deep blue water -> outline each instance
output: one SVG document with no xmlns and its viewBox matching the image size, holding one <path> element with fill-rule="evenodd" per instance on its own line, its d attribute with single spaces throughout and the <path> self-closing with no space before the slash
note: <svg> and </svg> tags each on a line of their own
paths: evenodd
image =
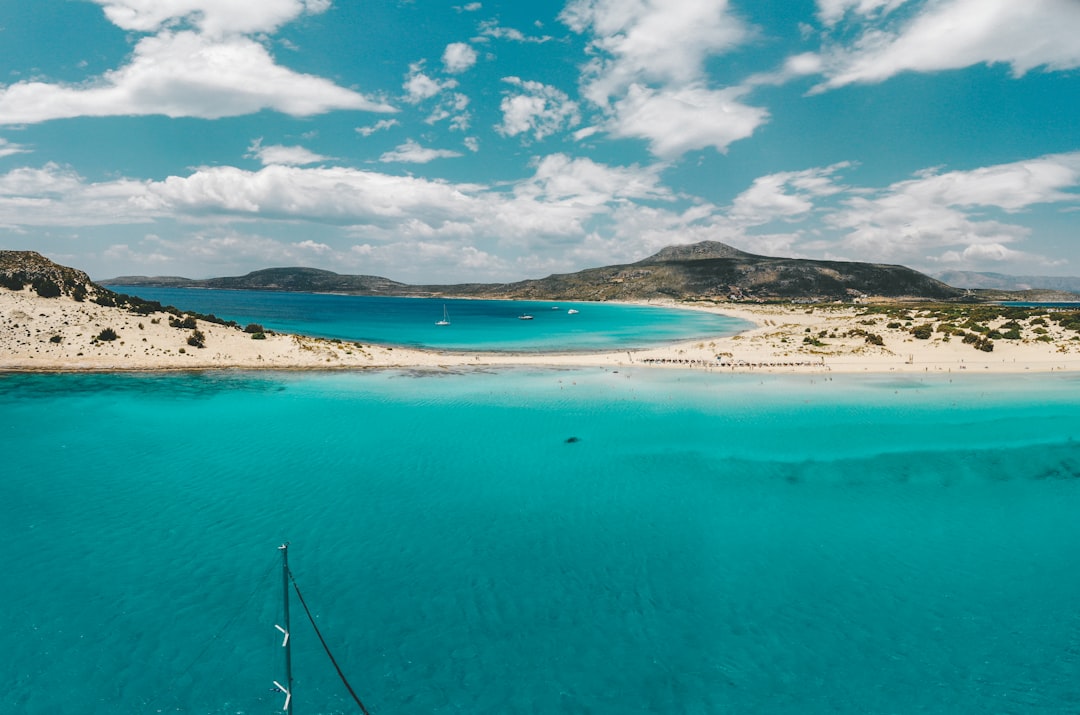
<svg viewBox="0 0 1080 715">
<path fill-rule="evenodd" d="M 112 289 L 195 312 L 208 313 L 245 325 L 254 322 L 277 331 L 374 343 L 462 350 L 570 351 L 626 349 L 669 342 L 733 334 L 750 326 L 745 321 L 698 311 L 604 303 L 421 299 L 269 292 L 172 288 L 128 287 L 116 285 Z M 446 307 L 451 325 L 437 327 Z M 533 320 L 519 320 L 523 313 L 533 316 Z"/>
<path fill-rule="evenodd" d="M 459 373 L 215 373 L 118 375 L 0 375 L 0 532 L 4 546 L 0 713 L 278 713 L 282 701 L 269 684 L 281 677 L 279 552 L 286 539 L 296 579 L 351 683 L 374 713 L 1076 713 L 1080 703 L 1080 380 L 1066 376 L 930 378 L 753 376 L 641 370 L 513 371 Z M 356 712 L 293 599 L 296 713 Z"/>
</svg>

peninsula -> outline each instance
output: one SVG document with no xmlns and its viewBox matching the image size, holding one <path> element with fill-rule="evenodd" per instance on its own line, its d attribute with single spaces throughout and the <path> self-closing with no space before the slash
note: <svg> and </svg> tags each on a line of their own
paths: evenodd
<svg viewBox="0 0 1080 715">
<path fill-rule="evenodd" d="M 229 368 L 322 369 L 400 368 L 453 369 L 520 365 L 682 368 L 716 371 L 827 372 L 1006 372 L 1080 370 L 1080 311 L 1006 307 L 956 300 L 962 292 L 939 283 L 948 300 L 914 296 L 902 300 L 857 296 L 846 302 L 733 302 L 730 295 L 654 297 L 650 303 L 717 312 L 744 319 L 756 326 L 737 335 L 630 351 L 546 355 L 419 350 L 273 333 L 255 325 L 242 326 L 116 293 L 94 283 L 83 272 L 56 264 L 33 252 L 0 250 L 0 370 L 81 371 L 152 370 Z"/>
</svg>

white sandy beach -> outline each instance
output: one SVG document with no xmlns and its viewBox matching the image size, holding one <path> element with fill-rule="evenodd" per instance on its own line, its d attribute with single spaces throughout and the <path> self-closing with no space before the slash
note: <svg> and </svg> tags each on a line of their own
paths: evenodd
<svg viewBox="0 0 1080 715">
<path fill-rule="evenodd" d="M 914 338 L 906 328 L 888 328 L 885 316 L 865 316 L 859 306 L 783 306 L 736 304 L 677 305 L 745 319 L 756 326 L 738 335 L 674 344 L 645 350 L 560 354 L 457 352 L 420 350 L 268 333 L 265 340 L 254 340 L 240 329 L 199 321 L 198 328 L 206 337 L 203 349 L 186 344 L 192 330 L 170 327 L 168 314 L 137 315 L 121 308 L 104 307 L 91 302 L 77 302 L 68 297 L 43 298 L 28 290 L 12 291 L 0 288 L 0 371 L 98 371 L 234 368 L 315 369 L 413 368 L 430 369 L 527 365 L 562 367 L 639 367 L 707 370 L 719 373 L 735 371 L 865 373 L 910 372 L 956 372 L 1005 373 L 1080 370 L 1080 342 L 1074 333 L 1051 323 L 1043 340 L 996 340 L 993 352 L 983 352 L 938 332 L 926 340 Z M 883 346 L 868 345 L 863 337 L 843 337 L 860 329 L 882 336 Z M 106 327 L 119 336 L 110 342 L 96 339 Z M 820 336 L 819 345 L 803 343 L 807 335 Z"/>
</svg>

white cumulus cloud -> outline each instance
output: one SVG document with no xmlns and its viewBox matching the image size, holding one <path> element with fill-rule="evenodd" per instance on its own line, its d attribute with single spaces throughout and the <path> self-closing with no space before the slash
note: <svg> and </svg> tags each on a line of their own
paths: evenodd
<svg viewBox="0 0 1080 715">
<path fill-rule="evenodd" d="M 29 153 L 31 150 L 19 144 L 10 142 L 3 138 L 0 138 L 0 158 L 16 154 L 25 153 Z"/>
<path fill-rule="evenodd" d="M 535 36 L 529 36 L 514 28 L 508 28 L 499 25 L 498 21 L 493 20 L 480 23 L 480 38 L 482 42 L 484 38 L 491 38 L 513 42 L 543 44 L 553 39 L 549 35 Z"/>
<path fill-rule="evenodd" d="M 405 101 L 411 104 L 418 104 L 447 90 L 456 88 L 458 84 L 456 80 L 451 79 L 440 81 L 429 76 L 423 71 L 424 61 L 411 64 L 403 86 L 406 93 Z"/>
<path fill-rule="evenodd" d="M 518 89 L 516 93 L 505 95 L 500 105 L 503 116 L 502 122 L 495 127 L 497 131 L 505 136 L 514 136 L 531 133 L 534 139 L 539 140 L 565 128 L 571 128 L 581 122 L 577 103 L 570 100 L 567 94 L 554 87 L 533 81 L 524 81 L 517 77 L 506 77 L 502 81 Z"/>
<path fill-rule="evenodd" d="M 434 124 L 450 118 L 449 126 L 451 130 L 464 131 L 470 127 L 471 116 L 467 109 L 470 102 L 466 95 L 456 92 L 450 92 L 442 96 L 434 109 L 424 121 L 428 124 Z"/>
<path fill-rule="evenodd" d="M 329 9 L 330 0 L 260 0 L 254 3 L 249 0 L 91 0 L 103 7 L 107 19 L 122 29 L 140 32 L 156 32 L 172 26 L 179 21 L 184 21 L 196 27 L 200 33 L 216 37 L 228 34 L 250 34 L 262 32 L 271 32 L 305 12 L 317 14 Z"/>
<path fill-rule="evenodd" d="M 769 117 L 766 111 L 741 102 L 748 88 L 712 88 L 705 67 L 708 58 L 730 51 L 748 40 L 752 31 L 733 13 L 727 0 L 686 0 L 674 3 L 657 0 L 570 0 L 559 17 L 573 32 L 592 35 L 588 47 L 592 58 L 584 67 L 581 80 L 583 96 L 606 114 L 606 121 L 589 130 L 589 136 L 602 129 L 617 137 L 631 137 L 646 140 L 654 155 L 670 160 L 686 152 L 711 147 L 723 152 L 731 142 L 748 137 Z"/>
<path fill-rule="evenodd" d="M 384 119 L 378 121 L 373 125 L 365 126 L 356 128 L 356 131 L 363 136 L 367 137 L 377 132 L 387 130 L 401 123 L 395 119 Z"/>
<path fill-rule="evenodd" d="M 453 158 L 463 156 L 459 151 L 441 149 L 434 149 L 422 146 L 413 140 L 409 139 L 394 149 L 381 155 L 379 161 L 385 163 L 395 162 L 410 163 L 425 163 L 442 158 Z"/>
<path fill-rule="evenodd" d="M 460 73 L 469 69 L 474 66 L 477 60 L 477 53 L 469 44 L 460 42 L 448 44 L 444 51 L 442 59 L 444 66 L 449 73 Z"/>
<path fill-rule="evenodd" d="M 97 82 L 77 85 L 61 85 L 28 80 L 0 89 L 0 124 L 36 123 L 53 119 L 83 116 L 165 115 L 171 117 L 217 118 L 250 114 L 267 108 L 295 116 L 308 116 L 338 109 L 389 112 L 394 108 L 316 76 L 298 73 L 276 64 L 265 47 L 252 39 L 237 36 L 217 42 L 190 31 L 165 33 L 139 40 L 130 64 L 104 74 Z"/>
<path fill-rule="evenodd" d="M 852 45 L 835 47 L 825 52 L 827 80 L 816 89 L 820 91 L 850 84 L 880 82 L 905 71 L 929 72 L 963 68 L 978 64 L 1008 64 L 1016 77 L 1038 67 L 1055 70 L 1080 68 L 1080 3 L 1075 0 L 940 0 L 924 3 L 915 15 L 898 27 L 870 25 Z"/>
<path fill-rule="evenodd" d="M 614 167 L 598 163 L 584 157 L 574 158 L 561 153 L 546 156 L 536 162 L 536 169 L 532 178 L 519 184 L 515 191 L 519 196 L 540 197 L 553 201 L 569 201 L 586 206 L 598 206 L 624 199 L 672 199 L 671 191 L 660 184 L 659 167 L 644 168 L 634 165 L 627 167 Z"/>
<path fill-rule="evenodd" d="M 775 219 L 789 219 L 803 216 L 815 208 L 815 199 L 840 193 L 844 189 L 835 183 L 834 174 L 851 165 L 845 162 L 823 168 L 792 172 L 781 172 L 756 178 L 749 189 L 736 196 L 729 215 L 738 222 L 748 225 L 766 224 Z"/>
<path fill-rule="evenodd" d="M 649 142 L 650 151 L 659 158 L 673 159 L 689 151 L 711 147 L 723 153 L 731 142 L 751 136 L 755 129 L 768 119 L 767 110 L 746 105 L 739 101 L 744 91 L 736 88 L 715 90 L 694 86 L 656 90 L 640 85 L 632 85 L 624 98 L 617 102 L 606 129 L 614 136 L 640 138 Z"/>
<path fill-rule="evenodd" d="M 848 12 L 864 17 L 888 13 L 910 0 L 817 0 L 819 19 L 827 26 L 833 26 L 843 19 Z"/>
<path fill-rule="evenodd" d="M 916 178 L 896 183 L 881 191 L 864 191 L 843 201 L 843 206 L 825 218 L 829 225 L 847 232 L 840 245 L 852 255 L 910 262 L 925 260 L 953 260 L 962 256 L 984 258 L 1009 255 L 993 247 L 1021 241 L 1030 235 L 1030 228 L 986 215 L 988 211 L 1014 213 L 1036 205 L 1069 202 L 1080 203 L 1080 151 L 964 171 L 939 172 L 931 170 L 920 173 Z"/>
<path fill-rule="evenodd" d="M 587 68 L 585 92 L 591 101 L 600 105 L 636 83 L 684 84 L 698 81 L 703 77 L 705 60 L 709 57 L 730 50 L 746 40 L 749 34 L 745 24 L 732 13 L 726 0 L 682 0 L 678 2 L 664 2 L 660 0 L 570 0 L 559 18 L 576 33 L 592 33 L 590 49 L 598 58 Z"/>
<path fill-rule="evenodd" d="M 261 138 L 252 142 L 248 149 L 248 156 L 258 159 L 265 165 L 275 164 L 299 166 L 326 161 L 332 158 L 318 154 L 300 146 L 269 145 L 263 147 Z"/>
</svg>

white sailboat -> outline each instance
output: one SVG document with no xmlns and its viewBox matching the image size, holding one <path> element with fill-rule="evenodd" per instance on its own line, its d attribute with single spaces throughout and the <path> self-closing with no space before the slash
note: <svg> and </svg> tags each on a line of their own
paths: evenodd
<svg viewBox="0 0 1080 715">
<path fill-rule="evenodd" d="M 446 307 L 444 303 L 443 310 L 443 318 L 435 323 L 438 326 L 446 326 L 450 324 L 448 312 Z"/>
</svg>

